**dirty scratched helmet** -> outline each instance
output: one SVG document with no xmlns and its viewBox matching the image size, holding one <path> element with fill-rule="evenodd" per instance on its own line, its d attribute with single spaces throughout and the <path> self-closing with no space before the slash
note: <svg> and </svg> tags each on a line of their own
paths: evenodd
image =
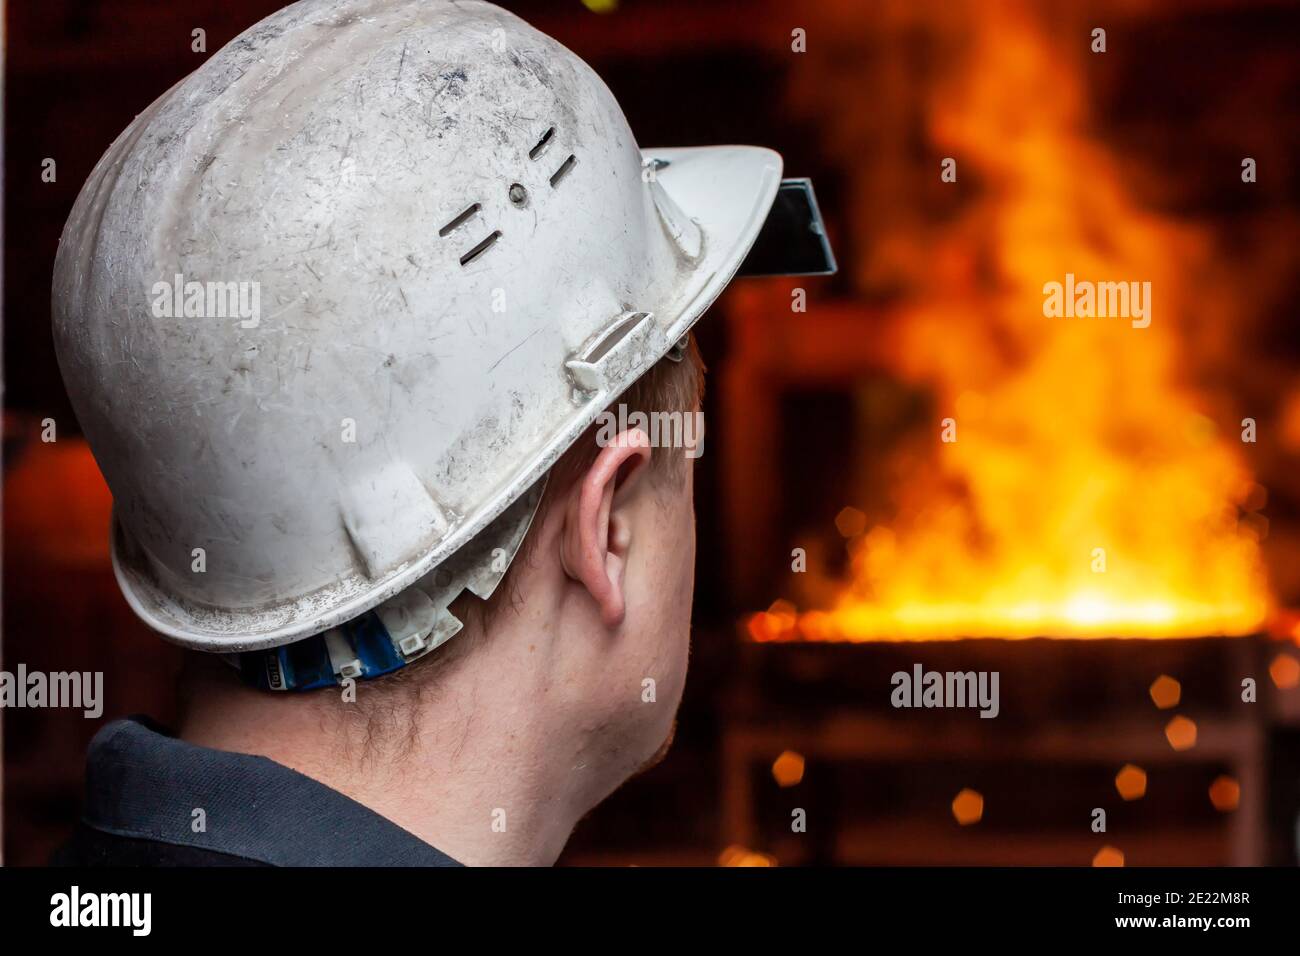
<svg viewBox="0 0 1300 956">
<path fill-rule="evenodd" d="M 369 676 L 425 654 L 460 628 L 445 605 L 465 588 L 486 597 L 500 575 L 484 559 L 519 547 L 550 466 L 611 401 L 674 347 L 735 274 L 763 226 L 780 186 L 782 159 L 771 150 L 744 146 L 641 150 L 609 89 L 573 52 L 487 2 L 304 0 L 269 17 L 236 38 L 137 117 L 96 165 L 66 224 L 55 266 L 53 326 L 59 363 L 74 409 L 115 499 L 111 551 L 118 582 L 135 613 L 168 638 L 191 649 L 230 653 L 279 647 L 322 633 L 334 676 Z M 339 626 L 372 611 L 387 658 L 370 668 L 340 636 Z"/>
</svg>

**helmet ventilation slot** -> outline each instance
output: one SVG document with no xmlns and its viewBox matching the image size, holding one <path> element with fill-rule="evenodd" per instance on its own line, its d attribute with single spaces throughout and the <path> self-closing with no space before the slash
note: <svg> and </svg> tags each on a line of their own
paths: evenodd
<svg viewBox="0 0 1300 956">
<path fill-rule="evenodd" d="M 634 330 L 650 317 L 651 313 L 642 311 L 624 313 L 612 328 L 608 329 L 586 352 L 580 360 L 590 363 L 597 363 L 608 354 Z"/>
<path fill-rule="evenodd" d="M 530 150 L 528 155 L 530 160 L 536 160 L 551 142 L 556 129 L 552 126 L 546 130 L 539 140 Z"/>
<path fill-rule="evenodd" d="M 576 162 L 576 155 L 570 154 L 556 171 L 550 177 L 550 184 L 553 188 L 557 186 L 561 179 L 566 176 Z"/>
<path fill-rule="evenodd" d="M 471 205 L 438 230 L 439 237 L 445 237 L 464 223 L 481 209 L 481 204 L 476 202 Z"/>
<path fill-rule="evenodd" d="M 496 230 L 476 245 L 468 252 L 461 256 L 459 261 L 462 266 L 467 265 L 481 255 L 488 249 L 501 237 L 502 233 L 500 230 Z"/>
</svg>

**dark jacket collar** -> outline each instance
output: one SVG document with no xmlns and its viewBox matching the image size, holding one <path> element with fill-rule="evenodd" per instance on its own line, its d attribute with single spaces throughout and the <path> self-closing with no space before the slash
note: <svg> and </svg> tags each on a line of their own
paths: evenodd
<svg viewBox="0 0 1300 956">
<path fill-rule="evenodd" d="M 208 749 L 163 734 L 137 717 L 108 723 L 92 740 L 88 755 L 85 820 L 87 825 L 113 834 L 205 849 L 279 866 L 459 866 L 457 862 L 404 829 L 339 792 L 267 758 Z"/>
</svg>

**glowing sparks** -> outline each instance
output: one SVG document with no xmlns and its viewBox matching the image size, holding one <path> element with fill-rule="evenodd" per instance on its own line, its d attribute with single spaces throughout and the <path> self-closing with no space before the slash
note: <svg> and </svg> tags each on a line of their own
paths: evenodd
<svg viewBox="0 0 1300 956">
<path fill-rule="evenodd" d="M 1147 780 L 1147 775 L 1142 769 L 1134 765 L 1129 764 L 1124 766 L 1116 775 L 1115 784 L 1117 791 L 1125 801 L 1133 801 L 1141 798 L 1146 794 Z"/>
<path fill-rule="evenodd" d="M 1165 729 L 1165 735 L 1171 747 L 1176 751 L 1185 751 L 1194 747 L 1197 740 L 1197 728 L 1195 723 L 1188 718 L 1180 715 L 1170 720 Z"/>
<path fill-rule="evenodd" d="M 1181 699 L 1181 684 L 1175 679 L 1167 675 L 1162 674 L 1152 683 L 1149 689 L 1149 694 L 1156 707 L 1162 710 L 1171 709 L 1177 706 Z"/>
<path fill-rule="evenodd" d="M 718 865 L 725 867 L 773 867 L 777 865 L 774 857 L 736 845 L 730 845 L 719 854 Z"/>
<path fill-rule="evenodd" d="M 1105 846 L 1096 853 L 1092 861 L 1092 867 L 1123 867 L 1125 864 L 1124 854 L 1116 848 L 1109 846 Z"/>
<path fill-rule="evenodd" d="M 783 788 L 796 786 L 802 781 L 805 768 L 805 761 L 802 755 L 792 751 L 784 751 L 774 762 L 771 769 L 774 778 L 778 785 Z"/>
<path fill-rule="evenodd" d="M 1300 686 L 1300 661 L 1290 654 L 1282 653 L 1276 656 L 1270 664 L 1269 669 L 1270 676 L 1276 687 L 1282 690 L 1288 690 Z"/>
<path fill-rule="evenodd" d="M 1209 798 L 1214 807 L 1221 812 L 1230 812 L 1236 810 L 1240 801 L 1241 791 L 1240 784 L 1233 778 L 1222 774 L 1214 780 L 1209 789 Z"/>
<path fill-rule="evenodd" d="M 966 788 L 958 793 L 952 802 L 951 808 L 954 817 L 959 824 L 963 826 L 973 825 L 982 819 L 984 804 L 983 796 L 979 792 Z"/>
</svg>

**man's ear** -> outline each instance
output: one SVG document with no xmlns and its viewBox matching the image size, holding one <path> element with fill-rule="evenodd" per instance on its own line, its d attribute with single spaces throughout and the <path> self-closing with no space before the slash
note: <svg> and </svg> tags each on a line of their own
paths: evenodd
<svg viewBox="0 0 1300 956">
<path fill-rule="evenodd" d="M 584 586 L 596 603 L 606 626 L 612 629 L 623 623 L 626 607 L 624 577 L 632 530 L 628 517 L 621 506 L 626 500 L 627 494 L 640 480 L 651 455 L 649 437 L 640 429 L 629 429 L 621 433 L 610 443 L 601 448 L 594 461 L 569 493 L 560 540 L 562 566 L 569 578 Z"/>
</svg>

